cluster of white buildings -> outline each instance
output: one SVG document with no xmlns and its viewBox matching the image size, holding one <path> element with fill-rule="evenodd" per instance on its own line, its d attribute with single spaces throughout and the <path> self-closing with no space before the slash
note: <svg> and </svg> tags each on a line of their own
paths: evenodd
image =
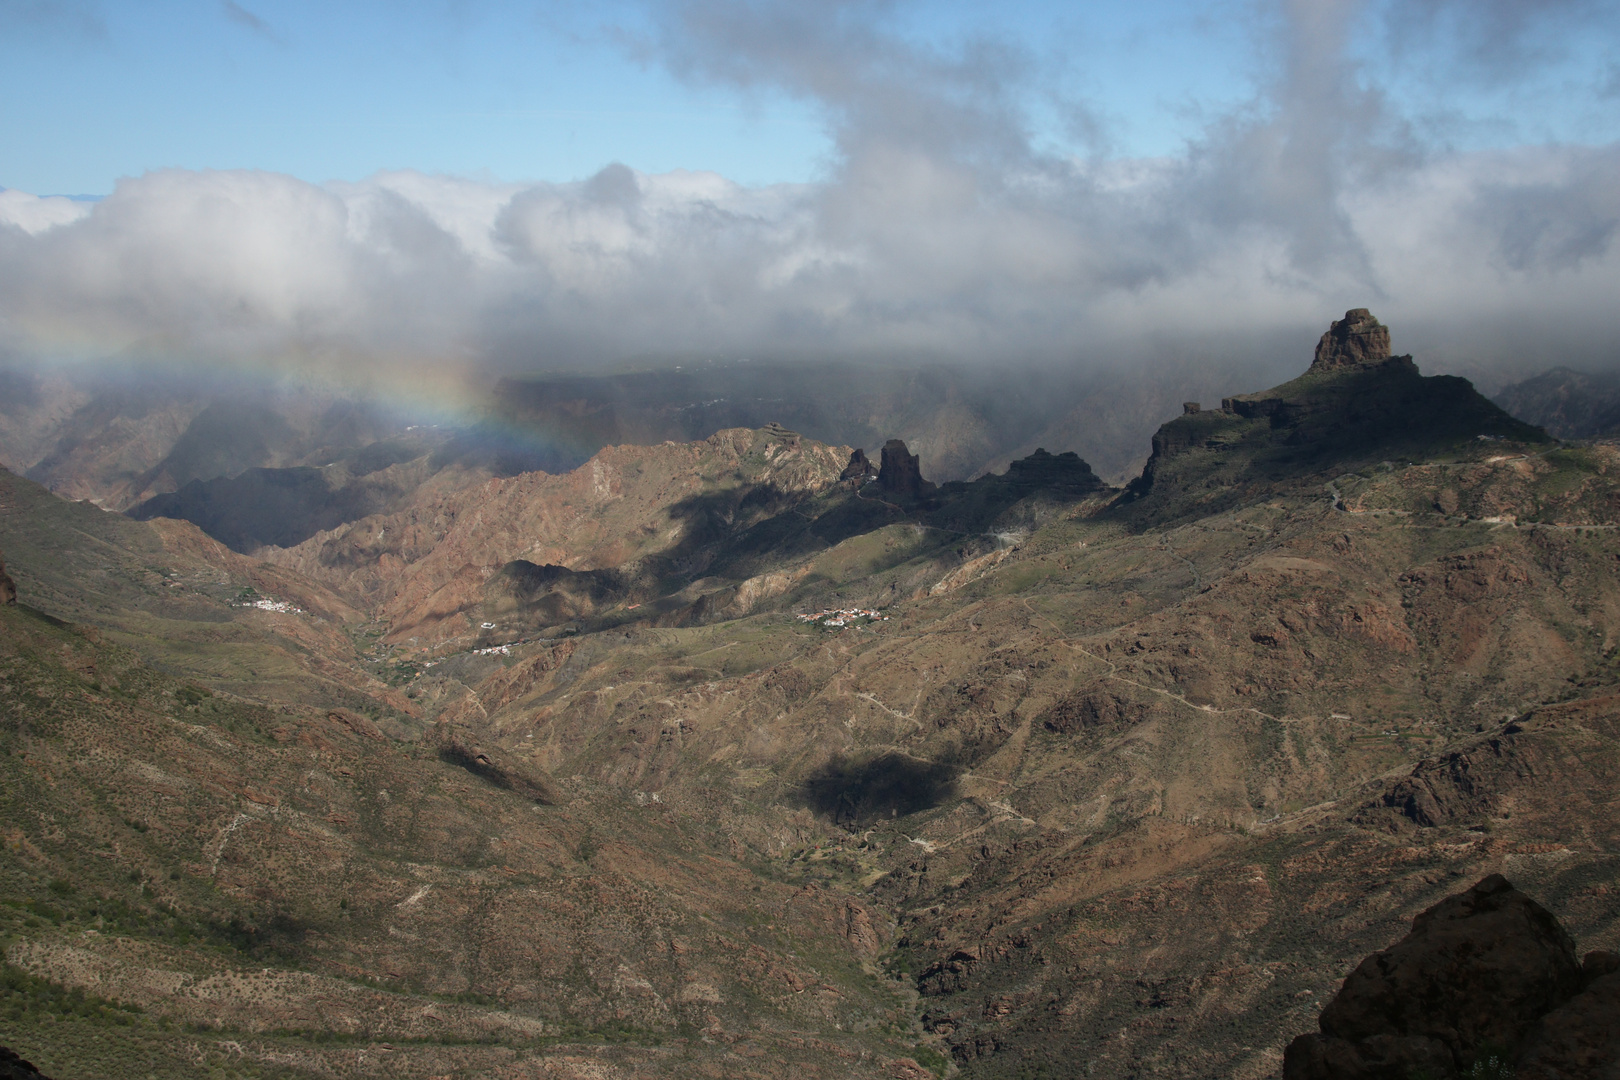
<svg viewBox="0 0 1620 1080">
<path fill-rule="evenodd" d="M 288 602 L 264 598 L 254 599 L 233 606 L 250 607 L 266 611 L 289 614 L 306 614 L 302 609 Z"/>
<path fill-rule="evenodd" d="M 802 621 L 821 626 L 828 629 L 839 629 L 855 624 L 860 621 L 887 621 L 889 617 L 874 609 L 830 609 L 811 614 L 799 614 L 795 616 Z"/>
</svg>

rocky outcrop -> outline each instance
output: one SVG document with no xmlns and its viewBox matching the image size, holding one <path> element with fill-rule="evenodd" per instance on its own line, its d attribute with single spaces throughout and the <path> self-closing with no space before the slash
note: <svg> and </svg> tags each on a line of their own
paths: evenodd
<svg viewBox="0 0 1620 1080">
<path fill-rule="evenodd" d="M 1399 1080 L 1425 1072 L 1436 1078 L 1464 1075 L 1490 1055 L 1505 1061 L 1570 1060 L 1611 1039 L 1612 1013 L 1596 1027 L 1589 1018 L 1603 1017 L 1613 975 L 1598 976 L 1604 953 L 1585 970 L 1576 959 L 1573 941 L 1550 912 L 1495 873 L 1415 917 L 1411 934 L 1390 948 L 1365 958 L 1319 1016 L 1320 1032 L 1298 1036 L 1286 1049 L 1284 1080 Z M 1599 1073 L 1575 1071 L 1540 1075 L 1595 1076 Z"/>
<path fill-rule="evenodd" d="M 440 760 L 463 769 L 494 786 L 514 793 L 541 805 L 556 805 L 562 801 L 553 781 L 543 771 L 479 738 L 477 734 L 465 725 L 441 721 L 434 740 Z"/>
<path fill-rule="evenodd" d="M 779 440 L 791 446 L 796 447 L 800 444 L 802 437 L 798 432 L 791 430 L 776 422 L 772 421 L 765 424 L 760 430 L 768 437 Z"/>
<path fill-rule="evenodd" d="M 921 478 L 918 456 L 910 453 L 905 441 L 891 438 L 882 448 L 878 483 L 881 489 L 887 493 L 915 499 L 934 490 L 934 485 Z"/>
<path fill-rule="evenodd" d="M 1451 453 L 1480 439 L 1543 445 L 1546 433 L 1516 420 L 1481 396 L 1467 380 L 1451 376 L 1423 377 L 1410 356 L 1390 356 L 1389 331 L 1364 309 L 1351 309 L 1320 338 L 1311 367 L 1298 378 L 1263 391 L 1221 398 L 1220 410 L 1189 409 L 1163 425 L 1153 437 L 1151 455 L 1141 475 L 1127 486 L 1126 502 L 1140 502 L 1156 494 L 1152 504 L 1133 511 L 1139 520 L 1166 521 L 1192 513 L 1208 515 L 1253 491 L 1253 484 L 1297 480 L 1327 471 L 1340 472 L 1383 460 L 1413 460 Z"/>
<path fill-rule="evenodd" d="M 0 1080 L 47 1080 L 32 1063 L 24 1059 L 15 1052 L 4 1046 L 0 1046 Z"/>
<path fill-rule="evenodd" d="M 1390 335 L 1388 328 L 1378 322 L 1367 308 L 1348 310 L 1342 320 L 1334 321 L 1319 341 L 1310 370 L 1314 372 L 1334 370 L 1378 364 L 1391 359 Z"/>
<path fill-rule="evenodd" d="M 1021 494 L 1029 494 L 1040 491 L 1073 498 L 1080 498 L 1092 493 L 1107 490 L 1107 486 L 1095 473 L 1089 464 L 1071 450 L 1054 455 L 1040 447 L 1028 457 L 1011 462 L 1006 473 L 997 479 L 1011 486 Z"/>
<path fill-rule="evenodd" d="M 16 587 L 14 582 L 5 571 L 3 557 L 0 557 L 0 605 L 16 603 Z"/>
<path fill-rule="evenodd" d="M 857 448 L 852 452 L 848 463 L 840 475 L 840 481 L 851 482 L 855 487 L 865 482 L 868 478 L 876 476 L 878 471 L 865 454 L 863 448 Z"/>
</svg>

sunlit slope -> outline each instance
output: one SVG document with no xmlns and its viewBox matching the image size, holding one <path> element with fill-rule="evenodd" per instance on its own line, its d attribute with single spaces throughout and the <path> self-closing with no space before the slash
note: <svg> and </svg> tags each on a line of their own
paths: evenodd
<svg viewBox="0 0 1620 1080">
<path fill-rule="evenodd" d="M 96 626 L 152 661 L 226 689 L 297 700 L 328 699 L 355 705 L 370 701 L 364 694 L 383 688 L 356 674 L 351 661 L 357 655 L 346 628 L 361 616 L 328 589 L 232 553 L 184 522 L 139 523 L 90 505 L 61 499 L 33 483 L 0 471 L 0 542 L 24 602 L 60 618 Z M 282 607 L 280 611 L 252 606 L 258 600 Z"/>
<path fill-rule="evenodd" d="M 1620 912 L 1593 887 L 1616 879 L 1614 699 L 1620 596 L 1611 568 L 1620 549 L 1606 513 L 1620 460 L 1597 449 L 1491 462 L 1406 466 L 1340 475 L 1342 495 L 1280 496 L 1174 528 L 1141 530 L 1084 512 L 1041 523 L 1000 557 L 939 572 L 933 586 L 896 593 L 889 620 L 831 634 L 782 614 L 568 641 L 525 655 L 443 714 L 443 722 L 532 758 L 552 773 L 651 792 L 726 829 L 760 865 L 804 869 L 891 906 L 901 927 L 890 963 L 919 977 L 930 1023 L 974 1070 L 1014 1076 L 1027 1054 L 1060 1062 L 1070 1039 L 1096 1044 L 1100 1075 L 1123 1075 L 1145 1054 L 1165 1076 L 1266 1068 L 1352 958 L 1464 876 L 1506 866 L 1556 900 L 1591 947 L 1613 940 Z M 1419 822 L 1386 787 L 1435 754 L 1445 814 Z M 1505 523 L 1567 490 L 1569 469 L 1584 478 L 1576 525 Z M 778 826 L 804 806 L 833 849 L 813 852 Z M 903 560 L 862 579 L 874 594 L 911 571 Z M 1583 713 L 1540 704 L 1593 696 Z M 1384 882 L 1385 900 L 1366 898 L 1369 874 Z M 1532 711 L 1538 720 L 1504 736 L 1509 721 Z M 1170 934 L 1169 911 L 1198 934 Z"/>
<path fill-rule="evenodd" d="M 28 997 L 9 985 L 7 1041 L 55 1075 L 119 1078 L 138 1066 L 165 1076 L 205 1076 L 221 1066 L 260 1076 L 374 1075 L 426 1077 L 464 1070 L 486 1076 L 585 1058 L 616 1074 L 886 1076 L 915 1040 L 902 995 L 870 968 L 885 921 L 852 899 L 756 874 L 730 858 L 724 838 L 663 802 L 584 782 L 538 792 L 466 753 L 394 741 L 355 711 L 253 706 L 159 674 L 129 652 L 20 606 L 0 608 L 0 825 L 9 847 L 0 874 L 6 958 L 45 986 Z M 59 1018 L 46 991 L 53 984 L 89 993 L 90 1008 Z"/>
</svg>

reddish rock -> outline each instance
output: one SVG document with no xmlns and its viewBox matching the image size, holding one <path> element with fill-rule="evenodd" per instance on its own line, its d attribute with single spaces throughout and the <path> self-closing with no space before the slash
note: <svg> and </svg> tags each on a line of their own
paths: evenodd
<svg viewBox="0 0 1620 1080">
<path fill-rule="evenodd" d="M 1332 323 L 1319 342 L 1310 371 L 1334 370 L 1383 363 L 1391 358 L 1390 331 L 1369 313 L 1367 308 L 1347 310 L 1344 319 Z"/>
<path fill-rule="evenodd" d="M 882 940 L 872 923 L 869 912 L 863 907 L 853 901 L 849 901 L 845 904 L 842 934 L 860 954 L 874 956 L 881 951 Z"/>
<path fill-rule="evenodd" d="M 1467 891 L 1450 897 L 1416 917 L 1411 934 L 1390 948 L 1364 959 L 1319 1017 L 1320 1033 L 1299 1036 L 1287 1047 L 1284 1080 L 1400 1080 L 1422 1069 L 1437 1077 L 1455 1076 L 1471 1067 L 1480 1049 L 1493 1045 L 1515 1056 L 1537 1030 L 1539 1019 L 1569 1000 L 1581 987 L 1582 975 L 1570 937 L 1549 912 L 1498 875 L 1491 875 Z"/>
</svg>

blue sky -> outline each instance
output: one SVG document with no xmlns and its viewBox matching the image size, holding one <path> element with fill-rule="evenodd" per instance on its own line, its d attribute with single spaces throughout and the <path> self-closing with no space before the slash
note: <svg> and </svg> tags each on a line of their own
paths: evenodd
<svg viewBox="0 0 1620 1080">
<path fill-rule="evenodd" d="M 1372 307 L 1430 370 L 1522 375 L 1557 364 L 1620 366 L 1612 325 L 1620 274 L 1620 7 L 1611 0 L 1238 0 L 999 4 L 889 0 L 617 0 L 589 5 L 456 0 L 407 4 L 289 0 L 0 0 L 0 316 L 0 363 L 152 358 L 370 373 L 394 365 L 585 368 L 653 355 L 930 357 L 1003 363 L 1233 363 L 1260 356 L 1284 369 L 1347 307 Z"/>
<path fill-rule="evenodd" d="M 0 185 L 35 193 L 109 193 L 116 179 L 163 167 L 265 169 L 320 182 L 403 168 L 504 181 L 577 180 L 616 160 L 644 172 L 708 168 L 747 185 L 812 180 L 826 175 L 835 153 L 826 103 L 789 87 L 724 83 L 672 70 L 660 38 L 671 17 L 704 5 L 520 3 L 468 0 L 413 4 L 287 0 L 154 0 L 144 3 L 85 0 L 0 0 Z M 1017 90 L 1034 142 L 1056 154 L 1176 155 L 1216 117 L 1254 101 L 1274 69 L 1275 13 L 1261 3 L 1139 0 L 1100 3 L 805 5 L 827 21 L 860 17 L 894 39 L 947 53 L 978 39 L 1018 52 L 1025 78 Z M 1614 16 L 1602 5 L 1550 4 L 1539 22 L 1499 14 L 1511 5 L 1454 6 L 1364 4 L 1353 49 L 1365 81 L 1391 97 L 1424 140 L 1470 148 L 1545 142 L 1607 143 L 1620 133 L 1620 83 Z M 1088 118 L 1080 131 L 1068 120 L 1077 108 Z"/>
</svg>

